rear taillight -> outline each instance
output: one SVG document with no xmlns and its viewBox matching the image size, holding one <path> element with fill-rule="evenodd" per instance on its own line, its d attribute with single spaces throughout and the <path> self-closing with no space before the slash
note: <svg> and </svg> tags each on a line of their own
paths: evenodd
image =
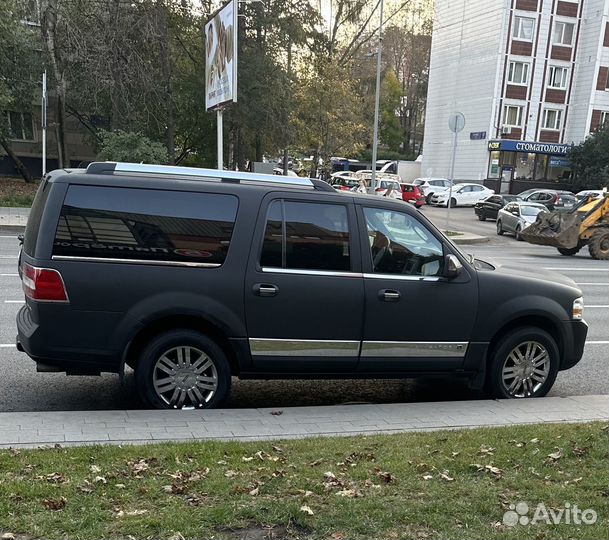
<svg viewBox="0 0 609 540">
<path fill-rule="evenodd" d="M 377 188 L 376 187 L 375 192 L 380 192 L 384 190 L 381 188 Z"/>
<path fill-rule="evenodd" d="M 38 268 L 24 262 L 22 264 L 22 284 L 25 295 L 32 300 L 47 302 L 69 302 L 64 283 L 60 273 L 56 269 Z"/>
</svg>

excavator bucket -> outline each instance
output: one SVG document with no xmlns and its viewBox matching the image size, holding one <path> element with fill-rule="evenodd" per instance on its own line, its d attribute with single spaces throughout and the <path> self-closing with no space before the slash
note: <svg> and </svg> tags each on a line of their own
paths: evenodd
<svg viewBox="0 0 609 540">
<path fill-rule="evenodd" d="M 537 217 L 536 222 L 527 227 L 521 234 L 522 239 L 529 243 L 533 244 L 551 246 L 564 249 L 573 249 L 579 244 L 580 226 L 584 216 L 580 213 L 576 212 L 572 213 L 562 212 L 541 212 Z"/>
</svg>

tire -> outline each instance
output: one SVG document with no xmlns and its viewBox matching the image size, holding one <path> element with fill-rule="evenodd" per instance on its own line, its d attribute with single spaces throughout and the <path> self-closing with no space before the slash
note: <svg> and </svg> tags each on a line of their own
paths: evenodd
<svg viewBox="0 0 609 540">
<path fill-rule="evenodd" d="M 572 256 L 576 254 L 580 251 L 581 247 L 579 245 L 574 248 L 557 248 L 557 249 L 561 255 L 566 256 Z"/>
<path fill-rule="evenodd" d="M 482 210 L 481 212 L 478 216 L 479 221 L 483 221 L 482 222 L 486 221 L 487 217 L 485 213 Z"/>
<path fill-rule="evenodd" d="M 457 206 L 457 202 L 455 198 L 451 198 L 450 201 L 450 207 L 452 208 Z M 447 202 L 447 207 L 449 206 L 449 202 Z"/>
<path fill-rule="evenodd" d="M 431 200 L 434 193 L 432 192 L 426 196 L 426 202 L 428 205 L 431 204 Z"/>
<path fill-rule="evenodd" d="M 515 239 L 518 241 L 523 241 L 523 239 L 521 235 L 522 230 L 519 225 L 518 227 L 517 225 L 515 232 Z"/>
<path fill-rule="evenodd" d="M 498 219 L 496 223 L 497 233 L 497 235 L 502 236 L 504 233 L 501 220 Z"/>
<path fill-rule="evenodd" d="M 511 330 L 498 341 L 491 354 L 487 374 L 486 388 L 494 398 L 503 399 L 530 397 L 542 397 L 546 395 L 554 384 L 558 371 L 560 359 L 558 347 L 553 337 L 542 329 L 535 327 L 520 327 Z M 525 360 L 524 364 L 517 364 L 514 360 L 517 356 L 514 351 L 518 351 Z M 519 369 L 523 369 L 522 373 L 516 373 Z"/>
<path fill-rule="evenodd" d="M 595 231 L 590 238 L 589 243 L 589 253 L 593 259 L 602 260 L 609 260 L 609 227 L 604 227 Z"/>
<path fill-rule="evenodd" d="M 170 331 L 159 335 L 152 339 L 142 352 L 135 369 L 135 380 L 138 393 L 146 405 L 158 409 L 189 409 L 214 408 L 220 405 L 229 395 L 231 383 L 231 372 L 227 357 L 218 344 L 206 336 L 196 331 L 183 329 Z M 206 377 L 203 382 L 194 377 Z"/>
</svg>

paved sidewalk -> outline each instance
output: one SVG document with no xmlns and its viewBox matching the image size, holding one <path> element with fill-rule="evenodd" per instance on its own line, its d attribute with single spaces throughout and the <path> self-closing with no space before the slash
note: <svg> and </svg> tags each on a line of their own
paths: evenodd
<svg viewBox="0 0 609 540">
<path fill-rule="evenodd" d="M 30 208 L 22 208 L 0 207 L 0 227 L 6 226 L 15 227 L 25 227 L 30 213 Z"/>
<path fill-rule="evenodd" d="M 317 436 L 389 433 L 555 422 L 583 422 L 609 419 L 609 395 L 554 397 L 523 400 L 489 400 L 421 403 L 348 405 L 273 409 L 226 409 L 203 411 L 158 411 L 142 410 L 122 411 L 24 412 L 0 413 L 0 447 L 33 447 L 58 443 L 64 445 L 142 443 L 166 441 L 223 440 L 251 440 L 293 438 Z"/>
</svg>

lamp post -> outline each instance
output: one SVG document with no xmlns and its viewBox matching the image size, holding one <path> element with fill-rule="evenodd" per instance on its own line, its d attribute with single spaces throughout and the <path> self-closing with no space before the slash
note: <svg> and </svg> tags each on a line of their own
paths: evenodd
<svg viewBox="0 0 609 540">
<path fill-rule="evenodd" d="M 375 99 L 374 121 L 372 159 L 371 189 L 373 193 L 376 186 L 376 172 L 377 150 L 378 144 L 380 93 L 381 71 L 381 67 L 383 20 L 383 14 L 384 0 L 381 0 L 380 5 L 379 40 L 377 50 L 376 82 Z"/>
</svg>

